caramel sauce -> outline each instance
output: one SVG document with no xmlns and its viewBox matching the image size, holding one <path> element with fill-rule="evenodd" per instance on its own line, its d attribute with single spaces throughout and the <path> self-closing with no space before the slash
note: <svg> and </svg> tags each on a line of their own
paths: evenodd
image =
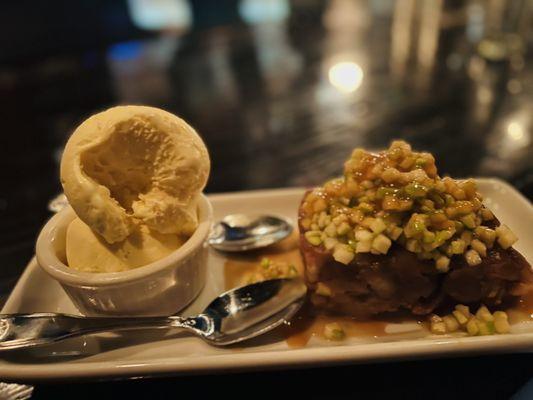
<svg viewBox="0 0 533 400">
<path fill-rule="evenodd" d="M 530 290 L 529 292 L 521 297 L 514 306 L 506 310 L 511 325 L 523 322 L 533 322 L 533 290 Z"/>
<path fill-rule="evenodd" d="M 304 308 L 300 313 L 293 318 L 289 324 L 283 326 L 282 330 L 288 346 L 293 348 L 304 347 L 314 337 L 325 338 L 323 333 L 326 325 L 330 323 L 339 323 L 342 327 L 347 337 L 357 337 L 376 338 L 388 335 L 385 330 L 387 322 L 381 321 L 358 321 L 347 317 L 320 315 L 312 315 L 308 309 Z"/>
<path fill-rule="evenodd" d="M 303 263 L 299 249 L 299 233 L 295 231 L 288 237 L 282 241 L 265 249 L 248 252 L 242 255 L 231 255 L 229 259 L 225 262 L 224 271 L 225 285 L 226 291 L 244 284 L 245 277 L 259 270 L 261 259 L 266 257 L 275 262 L 286 262 L 294 265 L 298 271 L 300 275 L 303 275 L 304 269 Z"/>
</svg>

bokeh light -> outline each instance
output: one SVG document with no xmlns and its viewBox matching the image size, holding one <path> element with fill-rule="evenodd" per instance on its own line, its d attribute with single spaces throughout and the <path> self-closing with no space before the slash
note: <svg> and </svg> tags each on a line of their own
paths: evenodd
<svg viewBox="0 0 533 400">
<path fill-rule="evenodd" d="M 347 93 L 355 92 L 361 85 L 364 75 L 362 68 L 357 63 L 344 61 L 345 62 L 338 62 L 331 67 L 328 72 L 329 81 L 337 90 Z"/>
</svg>

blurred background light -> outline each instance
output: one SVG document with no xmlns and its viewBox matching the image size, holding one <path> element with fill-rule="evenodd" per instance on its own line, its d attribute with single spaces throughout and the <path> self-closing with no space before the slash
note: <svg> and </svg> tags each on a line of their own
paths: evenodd
<svg viewBox="0 0 533 400">
<path fill-rule="evenodd" d="M 141 42 L 137 41 L 132 41 L 130 42 L 126 42 L 118 43 L 114 44 L 109 47 L 108 52 L 109 57 L 113 60 L 120 61 L 135 59 L 139 57 L 142 51 L 142 46 Z"/>
<path fill-rule="evenodd" d="M 290 15 L 290 7 L 287 0 L 242 0 L 239 5 L 239 14 L 244 21 L 249 24 L 256 24 L 264 22 L 274 22 L 284 20 Z"/>
<path fill-rule="evenodd" d="M 362 69 L 357 63 L 344 61 L 345 62 L 338 62 L 331 67 L 328 72 L 328 77 L 331 84 L 340 91 L 347 93 L 353 92 L 359 88 L 362 82 L 364 74 Z"/>
<path fill-rule="evenodd" d="M 507 128 L 507 132 L 509 137 L 515 141 L 519 141 L 523 139 L 524 137 L 524 130 L 522 126 L 519 122 L 513 121 L 514 122 L 510 122 Z"/>
<path fill-rule="evenodd" d="M 188 0 L 128 0 L 128 6 L 132 21 L 138 28 L 157 31 L 161 30 L 188 29 L 192 23 L 192 15 Z"/>
<path fill-rule="evenodd" d="M 496 151 L 501 156 L 508 156 L 521 152 L 530 152 L 532 124 L 531 125 L 532 119 L 528 108 L 523 108 L 511 114 L 501 128 L 499 137 L 500 139 L 495 142 Z"/>
</svg>

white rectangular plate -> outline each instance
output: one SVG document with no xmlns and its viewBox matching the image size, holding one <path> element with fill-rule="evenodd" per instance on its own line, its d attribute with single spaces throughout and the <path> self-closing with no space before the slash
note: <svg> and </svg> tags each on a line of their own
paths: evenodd
<svg viewBox="0 0 533 400">
<path fill-rule="evenodd" d="M 0 363 L 0 378 L 15 380 L 32 380 L 129 376 L 145 376 L 157 374 L 179 374 L 237 370 L 363 362 L 421 357 L 432 357 L 478 353 L 529 351 L 533 349 L 533 326 L 529 322 L 514 326 L 511 334 L 480 337 L 456 337 L 432 336 L 425 333 L 414 336 L 375 339 L 371 337 L 352 338 L 336 344 L 314 339 L 304 348 L 291 348 L 273 332 L 245 346 L 233 348 L 214 348 L 196 338 L 185 335 L 160 331 L 145 331 L 132 334 L 104 334 L 72 339 L 50 347 L 33 350 L 19 354 L 3 354 Z M 33 259 L 27 267 L 4 307 L 2 313 L 47 312 L 78 313 L 59 285 L 41 271 Z M 533 209 L 530 203 L 508 184 L 496 179 L 478 179 L 479 188 L 487 204 L 501 220 L 508 225 L 521 239 L 515 247 L 532 263 L 533 247 L 530 237 L 533 220 Z M 295 221 L 297 209 L 304 189 L 281 189 L 210 195 L 217 219 L 229 213 L 271 213 L 286 216 Z M 212 298 L 224 291 L 223 255 L 212 251 L 209 260 L 207 285 L 199 297 L 183 314 L 191 314 L 202 310 Z"/>
</svg>

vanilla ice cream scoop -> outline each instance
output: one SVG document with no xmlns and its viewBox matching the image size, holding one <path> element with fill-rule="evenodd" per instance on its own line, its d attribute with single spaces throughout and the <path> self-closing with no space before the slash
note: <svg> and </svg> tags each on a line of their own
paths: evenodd
<svg viewBox="0 0 533 400">
<path fill-rule="evenodd" d="M 122 242 L 141 224 L 158 233 L 190 235 L 197 227 L 196 201 L 207 181 L 210 169 L 209 155 L 203 142 L 195 130 L 183 120 L 168 112 L 156 108 L 143 106 L 118 106 L 92 116 L 78 127 L 67 142 L 61 162 L 61 180 L 66 196 L 80 219 L 109 243 Z"/>
<path fill-rule="evenodd" d="M 163 234 L 152 231 L 145 225 L 139 225 L 135 227 L 127 238 L 123 241 L 111 244 L 85 224 L 79 218 L 75 218 L 68 226 L 66 237 L 66 256 L 69 267 L 84 272 L 118 272 L 125 271 L 152 263 L 170 254 L 182 245 L 184 241 L 183 237 L 173 234 Z"/>
</svg>

